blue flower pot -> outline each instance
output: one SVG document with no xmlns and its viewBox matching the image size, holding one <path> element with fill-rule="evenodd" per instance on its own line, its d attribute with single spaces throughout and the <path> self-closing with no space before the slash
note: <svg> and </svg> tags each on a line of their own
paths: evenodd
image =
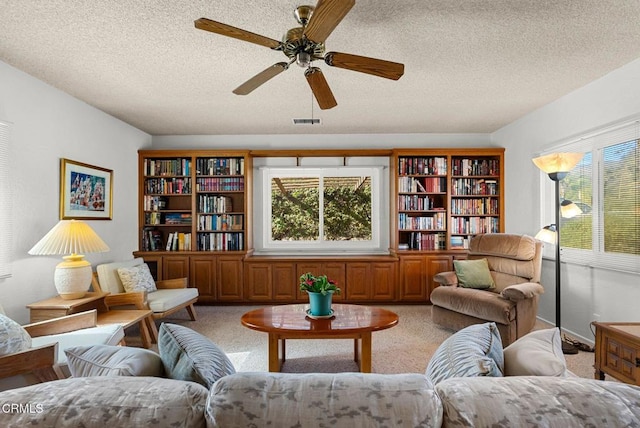
<svg viewBox="0 0 640 428">
<path fill-rule="evenodd" d="M 309 292 L 308 291 L 310 308 L 309 309 L 310 314 L 314 316 L 327 316 L 331 314 L 331 306 L 333 291 L 329 291 L 325 296 L 321 293 Z"/>
</svg>

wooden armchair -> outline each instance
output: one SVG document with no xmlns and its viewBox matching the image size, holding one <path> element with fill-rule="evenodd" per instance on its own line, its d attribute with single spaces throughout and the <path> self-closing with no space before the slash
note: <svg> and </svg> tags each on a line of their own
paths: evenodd
<svg viewBox="0 0 640 428">
<path fill-rule="evenodd" d="M 124 262 L 117 262 L 97 265 L 92 284 L 94 291 L 109 293 L 107 302 L 110 307 L 128 305 L 132 305 L 128 299 L 136 299 L 134 306 L 138 309 L 152 309 L 154 319 L 161 319 L 185 308 L 191 320 L 196 321 L 196 314 L 194 306 L 198 298 L 198 290 L 187 286 L 187 278 L 172 279 L 155 282 L 157 291 L 151 292 L 126 292 L 118 274 L 118 268 L 130 268 L 143 265 L 145 261 L 141 258 L 137 258 Z"/>
<path fill-rule="evenodd" d="M 124 335 L 122 327 L 118 325 L 97 327 L 97 310 L 84 312 L 22 326 L 32 338 L 32 348 L 16 353 L 0 356 L 0 380 L 0 390 L 64 378 L 68 376 L 68 372 L 64 350 L 73 346 L 96 344 L 105 344 L 114 345 L 122 342 Z"/>
</svg>

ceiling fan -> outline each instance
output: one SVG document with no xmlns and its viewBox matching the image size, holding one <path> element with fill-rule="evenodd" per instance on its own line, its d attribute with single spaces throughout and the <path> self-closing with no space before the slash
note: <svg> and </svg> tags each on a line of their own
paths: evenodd
<svg viewBox="0 0 640 428">
<path fill-rule="evenodd" d="M 232 91 L 237 95 L 246 95 L 287 69 L 294 62 L 306 69 L 304 73 L 321 110 L 335 107 L 337 103 L 320 68 L 311 65 L 314 60 L 323 60 L 328 65 L 369 74 L 398 81 L 404 72 L 404 64 L 339 52 L 325 52 L 325 41 L 332 32 L 355 4 L 355 0 L 318 0 L 316 6 L 303 5 L 296 8 L 294 15 L 301 27 L 296 27 L 287 31 L 282 41 L 273 39 L 205 18 L 198 19 L 194 22 L 196 28 L 264 46 L 282 52 L 289 58 L 289 62 L 279 62 L 267 68 Z"/>
</svg>

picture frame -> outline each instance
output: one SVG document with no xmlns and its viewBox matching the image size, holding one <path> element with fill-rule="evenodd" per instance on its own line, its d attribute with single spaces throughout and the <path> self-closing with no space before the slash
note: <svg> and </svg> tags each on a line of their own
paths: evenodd
<svg viewBox="0 0 640 428">
<path fill-rule="evenodd" d="M 112 220 L 112 196 L 113 174 L 112 170 L 67 159 L 61 157 L 60 172 L 60 219 L 65 220 L 69 219 L 92 220 Z"/>
</svg>

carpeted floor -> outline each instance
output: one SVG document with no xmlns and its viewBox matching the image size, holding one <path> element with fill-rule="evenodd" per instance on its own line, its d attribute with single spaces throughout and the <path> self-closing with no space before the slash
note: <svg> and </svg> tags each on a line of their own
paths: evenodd
<svg viewBox="0 0 640 428">
<path fill-rule="evenodd" d="M 431 321 L 431 305 L 385 305 L 381 306 L 399 314 L 399 324 L 393 328 L 373 333 L 372 358 L 372 371 L 378 373 L 404 373 L 408 372 L 423 373 L 431 357 L 437 348 L 452 332 L 434 325 Z M 190 321 L 185 310 L 164 321 L 186 326 L 208 337 L 227 353 L 238 371 L 267 371 L 267 334 L 248 329 L 240 324 L 241 314 L 260 306 L 195 306 L 199 319 L 195 322 Z M 287 360 L 283 366 L 284 372 L 334 372 L 357 371 L 358 367 L 353 360 L 353 342 L 349 340 L 287 340 Z M 565 356 L 569 370 L 581 377 L 593 378 L 594 353 L 582 352 L 578 354 Z M 140 346 L 135 327 L 126 332 L 129 346 Z M 538 321 L 537 329 L 551 327 Z"/>
</svg>

